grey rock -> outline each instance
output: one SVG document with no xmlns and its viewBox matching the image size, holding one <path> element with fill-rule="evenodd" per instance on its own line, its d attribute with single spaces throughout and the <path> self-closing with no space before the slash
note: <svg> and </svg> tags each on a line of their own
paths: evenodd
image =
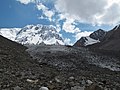
<svg viewBox="0 0 120 90">
<path fill-rule="evenodd" d="M 103 88 L 96 84 L 93 84 L 87 87 L 86 86 L 84 90 L 105 90 Z"/>
<path fill-rule="evenodd" d="M 70 88 L 72 89 L 70 90 L 84 90 L 85 87 L 75 86 Z"/>
<path fill-rule="evenodd" d="M 38 90 L 50 90 L 46 87 L 42 87 Z"/>
<path fill-rule="evenodd" d="M 14 90 L 20 90 L 22 89 L 18 86 L 14 87 Z"/>
<path fill-rule="evenodd" d="M 70 79 L 68 80 L 72 80 L 76 79 L 72 76 L 68 78 Z"/>
<path fill-rule="evenodd" d="M 106 31 L 105 31 L 101 29 L 100 29 L 96 31 L 91 34 L 90 33 L 90 37 L 96 40 L 101 40 L 99 41 L 103 40 L 106 34 Z"/>
</svg>

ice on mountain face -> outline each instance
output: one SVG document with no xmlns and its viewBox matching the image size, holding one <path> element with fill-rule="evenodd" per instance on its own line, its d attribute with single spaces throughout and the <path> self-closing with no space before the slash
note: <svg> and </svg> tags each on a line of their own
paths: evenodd
<svg viewBox="0 0 120 90">
<path fill-rule="evenodd" d="M 33 44 L 41 43 L 42 42 L 42 38 L 40 38 L 37 34 L 32 40 L 31 42 L 35 43 Z"/>
<path fill-rule="evenodd" d="M 99 42 L 103 40 L 104 39 L 107 32 L 101 29 L 100 29 L 96 31 L 95 31 L 88 36 L 85 37 L 81 37 L 74 45 L 75 46 L 85 46 L 94 44 Z"/>
<path fill-rule="evenodd" d="M 6 29 L 0 29 L 0 34 L 5 37 L 9 39 L 17 42 L 23 44 L 36 44 L 34 45 L 42 43 L 47 44 L 51 44 L 49 45 L 54 44 L 56 45 L 61 44 L 59 45 L 64 45 L 64 41 L 63 40 L 60 36 L 58 32 L 56 30 L 52 25 L 46 26 L 48 25 L 42 25 L 39 24 L 35 25 L 28 25 L 23 28 L 19 29 L 13 29 L 15 28 L 8 29 L 10 28 Z"/>
<path fill-rule="evenodd" d="M 94 44 L 99 42 L 101 41 L 93 39 L 88 36 L 87 35 L 85 42 L 85 46 Z"/>
</svg>

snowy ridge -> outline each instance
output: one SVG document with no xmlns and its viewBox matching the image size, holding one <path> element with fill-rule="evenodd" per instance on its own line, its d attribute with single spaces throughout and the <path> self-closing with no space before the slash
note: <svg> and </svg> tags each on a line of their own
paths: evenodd
<svg viewBox="0 0 120 90">
<path fill-rule="evenodd" d="M 16 36 L 16 35 L 20 30 L 22 28 L 4 28 L 0 29 L 0 35 L 1 35 L 13 41 L 15 40 Z"/>
<path fill-rule="evenodd" d="M 107 32 L 101 29 L 100 29 L 96 31 L 95 31 L 88 36 L 84 37 L 82 37 L 73 45 L 76 46 L 86 46 L 91 45 L 97 43 L 98 43 L 103 40 Z"/>
<path fill-rule="evenodd" d="M 93 39 L 88 36 L 87 35 L 85 42 L 85 46 L 91 45 L 97 43 L 101 41 Z"/>
<path fill-rule="evenodd" d="M 28 25 L 20 29 L 19 27 L 19 29 L 15 28 L 12 28 L 0 29 L 0 34 L 5 37 L 13 41 L 15 41 L 22 44 L 39 44 L 43 43 L 47 45 L 52 45 L 52 44 L 56 45 L 61 44 L 59 45 L 64 45 L 64 41 L 63 40 L 60 36 L 58 32 L 56 31 L 55 27 L 51 26 L 53 25 L 47 26 L 49 25 L 42 25 L 38 24 L 36 25 Z"/>
</svg>

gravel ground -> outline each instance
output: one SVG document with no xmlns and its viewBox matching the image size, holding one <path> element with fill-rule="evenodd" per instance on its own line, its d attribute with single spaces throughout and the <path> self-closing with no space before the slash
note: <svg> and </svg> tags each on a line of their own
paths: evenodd
<svg viewBox="0 0 120 90">
<path fill-rule="evenodd" d="M 93 57 L 99 57 L 97 60 L 101 59 L 102 56 L 89 51 L 87 49 L 81 48 L 76 48 L 68 46 L 29 46 L 28 50 L 26 47 L 25 47 L 21 45 L 14 42 L 8 40 L 2 37 L 0 37 L 1 42 L 0 43 L 0 90 L 51 90 L 111 90 L 120 90 L 120 72 L 118 71 L 112 71 L 109 69 L 105 68 L 101 68 L 101 66 L 96 66 L 95 62 L 92 64 L 94 61 Z M 114 60 L 111 62 L 118 61 L 116 60 L 118 59 L 114 58 L 110 60 Z M 106 57 L 105 55 L 103 60 L 107 58 L 109 59 L 111 57 Z M 119 65 L 119 62 L 116 63 Z M 27 50 L 27 52 L 26 53 L 26 48 Z"/>
</svg>

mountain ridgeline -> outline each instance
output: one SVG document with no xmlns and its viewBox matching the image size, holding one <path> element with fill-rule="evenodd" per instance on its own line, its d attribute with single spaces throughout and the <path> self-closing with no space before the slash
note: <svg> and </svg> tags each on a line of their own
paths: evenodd
<svg viewBox="0 0 120 90">
<path fill-rule="evenodd" d="M 103 39 L 104 41 L 104 38 L 107 32 L 101 29 L 100 29 L 96 31 L 95 31 L 88 36 L 84 37 L 82 37 L 73 45 L 76 46 L 84 46 L 82 47 L 86 46 L 93 45 L 93 44 L 101 42 Z"/>
<path fill-rule="evenodd" d="M 118 51 L 119 51 L 120 29 L 119 25 L 112 30 L 108 32 L 106 32 L 102 30 L 101 29 L 93 33 L 89 36 L 87 37 L 83 37 L 83 46 L 81 47 L 82 44 L 77 43 L 74 47 L 70 46 L 60 45 L 63 44 L 63 40 L 54 28 L 49 26 L 37 25 L 38 26 L 32 25 L 27 25 L 26 27 L 22 28 L 0 29 L 0 32 L 2 36 L 0 36 L 0 90 L 120 90 L 120 62 L 119 58 L 107 55 L 94 52 L 89 49 L 113 50 Z M 18 43 L 27 44 L 29 45 L 24 46 Z M 84 47 L 88 47 L 89 48 L 84 48 Z M 2 37 L 6 36 L 6 38 Z M 13 42 L 16 41 L 18 42 Z M 44 45 L 47 44 L 49 45 Z M 111 47 L 112 44 L 112 49 Z"/>
<path fill-rule="evenodd" d="M 120 40 L 120 25 L 118 25 L 111 30 L 106 32 L 106 31 L 100 29 L 94 32 L 88 36 L 87 37 L 83 37 L 78 40 L 74 45 L 75 46 L 83 47 L 87 47 L 95 51 L 114 54 L 118 56 L 120 56 L 119 52 L 120 54 L 120 42 L 119 44 Z M 89 43 L 86 45 L 86 44 L 88 41 Z M 91 38 L 89 39 L 87 39 L 88 37 Z M 93 42 L 92 42 L 93 40 L 95 41 Z M 92 39 L 92 41 L 91 40 L 89 40 Z"/>
<path fill-rule="evenodd" d="M 42 25 L 39 24 L 35 25 L 28 25 L 22 28 L 4 28 L 0 29 L 0 35 L 1 35 L 13 41 L 15 41 L 22 44 L 32 44 L 36 45 L 36 44 L 38 45 L 42 43 L 42 44 L 51 45 L 64 45 L 64 42 L 62 38 L 55 28 L 52 26 L 46 25 Z"/>
</svg>

